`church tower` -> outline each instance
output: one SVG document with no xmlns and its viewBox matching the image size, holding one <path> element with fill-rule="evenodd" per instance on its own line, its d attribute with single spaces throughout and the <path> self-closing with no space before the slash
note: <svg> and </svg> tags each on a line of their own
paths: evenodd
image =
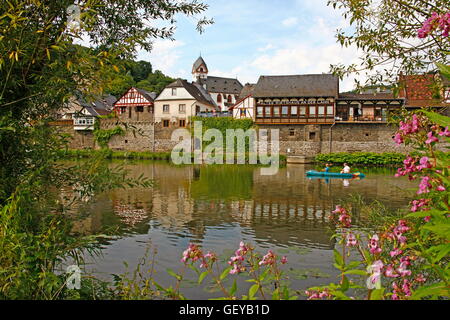
<svg viewBox="0 0 450 320">
<path fill-rule="evenodd" d="M 206 63 L 201 56 L 195 61 L 195 62 L 192 69 L 192 73 L 194 81 L 197 81 L 201 79 L 206 79 L 208 76 L 208 69 Z"/>
</svg>

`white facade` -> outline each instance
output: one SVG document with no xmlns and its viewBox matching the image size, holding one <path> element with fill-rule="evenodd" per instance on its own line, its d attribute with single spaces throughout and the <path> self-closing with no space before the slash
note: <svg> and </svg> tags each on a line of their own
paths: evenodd
<svg viewBox="0 0 450 320">
<path fill-rule="evenodd" d="M 189 123 L 189 117 L 194 116 L 199 112 L 207 112 L 215 110 L 215 107 L 199 101 L 192 96 L 184 87 L 175 87 L 177 88 L 167 87 L 162 92 L 155 101 L 155 122 L 159 123 L 163 122 L 165 127 L 169 121 L 169 126 L 180 126 L 182 127 Z"/>
<path fill-rule="evenodd" d="M 237 101 L 236 98 L 234 94 L 219 93 L 215 93 L 211 92 L 210 95 L 212 98 L 216 103 L 220 110 L 221 111 L 228 111 L 229 107 L 228 107 L 224 104 L 229 103 L 234 105 Z M 228 100 L 230 96 L 230 98 L 232 99 Z M 219 95 L 221 96 L 219 99 Z"/>
<path fill-rule="evenodd" d="M 241 100 L 234 106 L 233 107 L 232 112 L 233 110 L 233 118 L 238 119 L 255 119 L 255 99 L 251 96 L 247 96 L 247 97 Z"/>
</svg>

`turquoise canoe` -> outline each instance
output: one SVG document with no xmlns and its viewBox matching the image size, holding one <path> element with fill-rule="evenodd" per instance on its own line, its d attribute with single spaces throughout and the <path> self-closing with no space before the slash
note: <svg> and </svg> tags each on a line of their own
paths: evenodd
<svg viewBox="0 0 450 320">
<path fill-rule="evenodd" d="M 348 173 L 350 174 L 331 172 L 320 172 L 312 170 L 307 172 L 307 176 L 316 177 L 322 177 L 327 178 L 325 177 L 335 178 L 350 179 L 358 177 L 360 178 L 364 178 L 366 176 L 363 174 L 358 172 L 356 173 Z"/>
</svg>

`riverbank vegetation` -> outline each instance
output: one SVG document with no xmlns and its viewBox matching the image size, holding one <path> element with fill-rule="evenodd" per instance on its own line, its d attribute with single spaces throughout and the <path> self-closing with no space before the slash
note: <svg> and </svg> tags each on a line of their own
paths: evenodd
<svg viewBox="0 0 450 320">
<path fill-rule="evenodd" d="M 405 160 L 406 156 L 405 154 L 389 152 L 385 153 L 365 152 L 357 152 L 353 153 L 339 152 L 341 153 L 336 153 L 320 154 L 315 157 L 315 160 L 322 163 L 341 164 L 346 163 L 351 164 L 381 166 L 390 165 L 396 165 L 401 164 Z"/>
</svg>

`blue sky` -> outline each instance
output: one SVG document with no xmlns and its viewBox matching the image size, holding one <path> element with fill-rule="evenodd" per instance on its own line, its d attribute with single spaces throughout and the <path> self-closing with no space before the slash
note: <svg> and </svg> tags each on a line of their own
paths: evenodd
<svg viewBox="0 0 450 320">
<path fill-rule="evenodd" d="M 157 40 L 151 53 L 140 51 L 137 58 L 149 61 L 153 64 L 154 69 L 158 69 L 171 76 L 191 80 L 191 66 L 201 53 L 207 64 L 211 75 L 219 76 L 236 77 L 243 83 L 255 83 L 261 75 L 324 73 L 329 72 L 329 64 L 357 62 L 358 54 L 355 48 L 342 48 L 336 43 L 335 32 L 337 28 L 348 28 L 348 24 L 340 12 L 326 5 L 326 0 L 204 0 L 210 7 L 204 15 L 215 20 L 215 24 L 206 28 L 205 33 L 199 34 L 195 29 L 196 19 L 179 16 L 176 26 L 175 41 L 165 40 Z M 353 79 L 349 78 L 341 82 L 341 91 L 353 89 Z"/>
</svg>

